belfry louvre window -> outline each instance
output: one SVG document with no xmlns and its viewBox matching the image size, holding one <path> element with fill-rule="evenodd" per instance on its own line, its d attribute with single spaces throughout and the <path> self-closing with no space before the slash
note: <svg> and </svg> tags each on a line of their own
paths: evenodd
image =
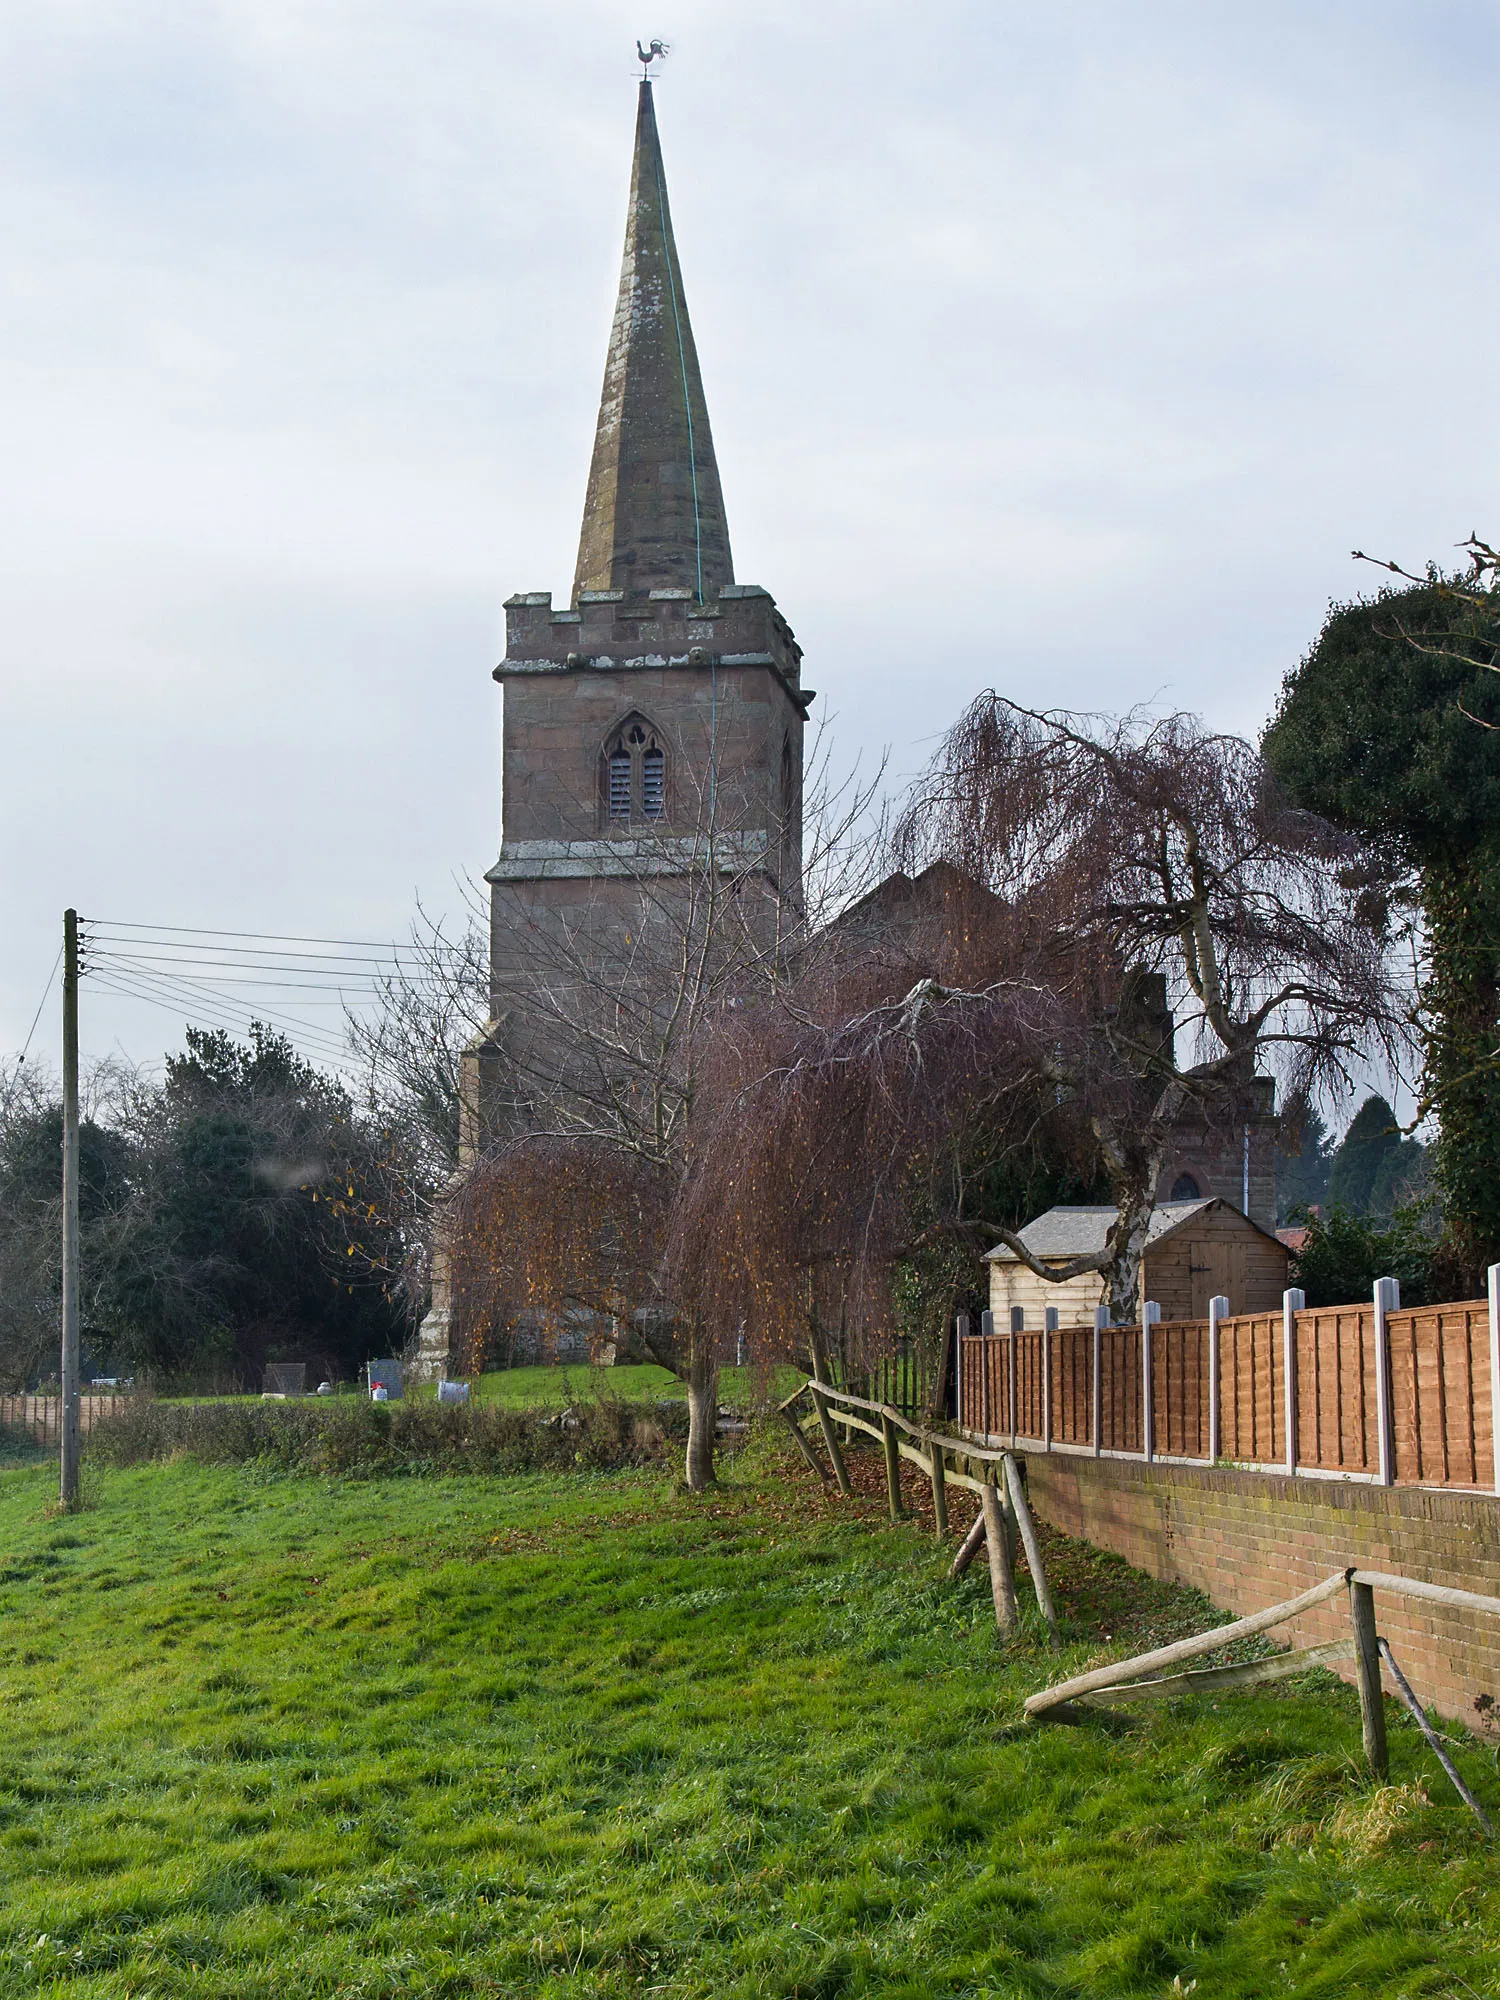
<svg viewBox="0 0 1500 2000">
<path fill-rule="evenodd" d="M 631 759 L 628 750 L 618 749 L 608 759 L 608 783 L 609 787 L 608 810 L 611 819 L 629 819 L 631 806 Z"/>
<path fill-rule="evenodd" d="M 665 789 L 665 756 L 660 748 L 648 748 L 642 755 L 643 810 L 646 817 L 654 818 L 661 817 L 664 811 Z"/>
<path fill-rule="evenodd" d="M 658 732 L 643 716 L 631 715 L 616 729 L 606 743 L 602 773 L 603 811 L 608 822 L 616 824 L 633 820 L 665 818 L 667 807 L 667 772 L 665 751 Z"/>
</svg>

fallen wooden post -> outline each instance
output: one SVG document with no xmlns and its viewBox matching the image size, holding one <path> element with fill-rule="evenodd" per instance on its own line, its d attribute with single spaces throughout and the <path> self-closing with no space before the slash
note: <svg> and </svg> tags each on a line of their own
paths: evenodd
<svg viewBox="0 0 1500 2000">
<path fill-rule="evenodd" d="M 829 1412 L 827 1401 L 816 1386 L 809 1385 L 809 1391 L 819 1418 L 825 1443 L 840 1492 L 846 1496 L 852 1496 L 853 1490 L 841 1449 Z"/>
<path fill-rule="evenodd" d="M 942 1446 L 936 1439 L 928 1440 L 931 1462 L 930 1474 L 936 1536 L 941 1541 L 946 1539 L 949 1531 L 946 1490 L 946 1470 Z"/>
<path fill-rule="evenodd" d="M 1225 1625 L 1134 1658 L 1112 1664 L 1047 1688 L 1027 1698 L 1023 1705 L 1025 1714 L 1044 1719 L 1050 1709 L 1075 1697 L 1126 1682 L 1148 1670 L 1168 1665 L 1206 1653 L 1286 1622 L 1345 1589 L 1350 1572 L 1341 1570 L 1293 1599 Z"/>
<path fill-rule="evenodd" d="M 966 1536 L 955 1556 L 950 1571 L 950 1577 L 955 1580 L 964 1574 L 985 1541 L 986 1531 L 985 1515 L 981 1506 L 981 1511 Z"/>
<path fill-rule="evenodd" d="M 1474 1814 L 1489 1837 L 1494 1838 L 1494 1826 L 1460 1776 L 1429 1723 L 1422 1708 L 1396 1662 L 1388 1642 L 1382 1636 L 1378 1641 L 1379 1650 L 1390 1669 L 1400 1695 L 1461 1798 Z"/>
<path fill-rule="evenodd" d="M 1032 1579 L 1038 1606 L 1053 1636 L 1058 1633 L 1058 1617 L 1045 1575 L 1036 1529 L 1026 1498 L 1018 1464 L 1013 1455 L 1008 1454 L 1002 1459 L 1012 1512 L 1016 1521 Z"/>
<path fill-rule="evenodd" d="M 783 1407 L 781 1413 L 800 1452 L 812 1469 L 825 1484 L 830 1480 L 831 1475 L 817 1456 L 790 1409 Z"/>
<path fill-rule="evenodd" d="M 1016 1597 L 1007 1530 L 999 1492 L 993 1483 L 986 1482 L 981 1489 L 981 1503 L 997 1628 L 1004 1640 L 1012 1640 L 1019 1630 L 1019 1610 Z"/>
<path fill-rule="evenodd" d="M 1142 1700 L 1172 1699 L 1183 1695 L 1235 1689 L 1292 1678 L 1315 1667 L 1355 1656 L 1355 1640 L 1343 1639 L 1259 1661 L 1193 1670 L 1168 1677 L 1101 1689 L 1078 1698 L 1087 1706 L 1116 1706 Z"/>
</svg>

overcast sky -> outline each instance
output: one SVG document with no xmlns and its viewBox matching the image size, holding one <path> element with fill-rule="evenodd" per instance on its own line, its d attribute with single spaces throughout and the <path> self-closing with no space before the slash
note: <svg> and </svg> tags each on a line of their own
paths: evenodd
<svg viewBox="0 0 1500 2000">
<path fill-rule="evenodd" d="M 943 726 L 985 685 L 1051 705 L 1181 705 L 1253 733 L 1333 598 L 1369 585 L 1348 560 L 1355 545 L 1418 563 L 1500 523 L 1491 352 L 1500 299 L 1494 227 L 1500 15 L 1492 4 L 1076 0 L 1072 3 L 664 0 L 654 14 L 600 0 L 184 0 L 8 0 L 0 9 L 0 713 L 3 717 L 0 1050 L 20 1047 L 45 988 L 66 903 L 93 917 L 376 940 L 402 934 L 418 898 L 446 910 L 498 849 L 498 658 L 508 593 L 569 586 L 624 224 L 638 34 L 673 44 L 656 101 L 739 578 L 769 587 L 795 628 L 841 747 L 916 768 Z M 158 1057 L 182 1022 L 85 985 L 84 1047 Z M 51 1001 L 37 1042 L 56 1049 Z"/>
</svg>

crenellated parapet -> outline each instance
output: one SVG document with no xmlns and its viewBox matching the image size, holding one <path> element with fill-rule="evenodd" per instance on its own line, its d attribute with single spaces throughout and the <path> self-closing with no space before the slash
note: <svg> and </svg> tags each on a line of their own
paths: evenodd
<svg viewBox="0 0 1500 2000">
<path fill-rule="evenodd" d="M 767 667 L 773 670 L 804 714 L 814 695 L 801 687 L 801 649 L 770 593 L 757 585 L 730 585 L 705 603 L 697 602 L 691 589 L 663 588 L 637 595 L 615 590 L 579 592 L 576 606 L 554 608 L 551 592 L 519 593 L 506 601 L 507 655 L 493 671 L 497 681 L 542 673 L 615 671 L 645 668 Z"/>
</svg>

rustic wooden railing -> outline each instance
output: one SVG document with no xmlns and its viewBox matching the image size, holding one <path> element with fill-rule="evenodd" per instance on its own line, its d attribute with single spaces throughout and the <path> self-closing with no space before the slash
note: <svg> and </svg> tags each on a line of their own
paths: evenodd
<svg viewBox="0 0 1500 2000">
<path fill-rule="evenodd" d="M 1234 1466 L 1394 1485 L 1444 1486 L 1500 1492 L 1500 1269 L 1490 1270 L 1488 1298 L 1401 1310 L 1396 1280 L 1378 1280 L 1370 1305 L 1307 1310 L 1298 1291 L 1286 1292 L 1281 1312 L 1230 1316 L 1226 1298 L 1213 1300 L 1206 1320 L 1165 1322 L 1148 1302 L 1141 1326 L 1111 1326 L 1101 1308 L 1093 1326 L 1062 1326 L 1051 1309 L 1042 1328 L 1026 1328 L 1018 1310 L 1004 1332 L 984 1313 L 979 1334 L 958 1322 L 958 1427 L 1011 1448 Z"/>
</svg>

